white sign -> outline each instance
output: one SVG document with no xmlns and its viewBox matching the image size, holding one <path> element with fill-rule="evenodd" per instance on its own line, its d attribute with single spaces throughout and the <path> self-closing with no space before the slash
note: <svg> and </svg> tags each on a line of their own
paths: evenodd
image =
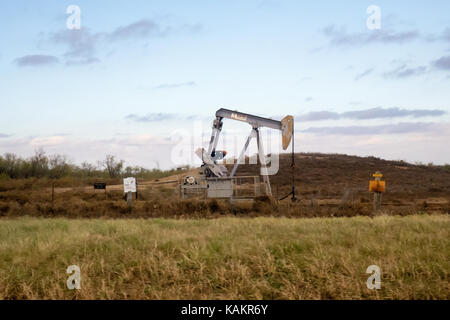
<svg viewBox="0 0 450 320">
<path fill-rule="evenodd" d="M 136 181 L 134 177 L 130 177 L 128 178 L 124 178 L 123 182 L 124 184 L 124 193 L 132 192 L 136 192 Z"/>
</svg>

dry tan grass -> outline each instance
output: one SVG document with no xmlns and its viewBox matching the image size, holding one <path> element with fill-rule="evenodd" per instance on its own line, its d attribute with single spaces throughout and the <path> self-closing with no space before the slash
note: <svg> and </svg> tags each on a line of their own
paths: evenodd
<svg viewBox="0 0 450 320">
<path fill-rule="evenodd" d="M 416 215 L 404 217 L 379 216 L 372 219 L 367 217 L 306 219 L 270 218 L 238 219 L 230 218 L 208 220 L 132 219 L 123 220 L 89 219 L 80 220 L 31 218 L 2 219 L 0 225 L 0 299 L 249 299 L 450 299 L 449 277 L 450 263 L 449 240 L 450 220 L 448 215 Z M 382 268 L 382 290 L 369 290 L 366 286 L 366 268 L 374 263 Z M 71 291 L 66 288 L 66 267 L 74 264 L 81 267 L 81 291 Z"/>
<path fill-rule="evenodd" d="M 300 201 L 291 204 L 290 199 L 278 202 L 274 199 L 263 196 L 259 197 L 253 202 L 240 202 L 232 204 L 224 200 L 216 200 L 194 199 L 181 200 L 174 186 L 160 185 L 146 185 L 140 187 L 138 201 L 133 200 L 132 210 L 128 208 L 122 191 L 110 190 L 106 193 L 102 190 L 87 190 L 75 188 L 71 190 L 55 194 L 53 204 L 51 192 L 45 189 L 29 190 L 12 190 L 0 192 L 0 216 L 12 217 L 25 216 L 63 217 L 76 218 L 86 217 L 93 218 L 103 217 L 122 218 L 153 218 L 157 217 L 190 218 L 220 217 L 226 215 L 244 217 L 264 216 L 305 217 L 336 217 L 361 215 L 366 216 L 373 216 L 372 202 L 368 199 L 357 197 L 351 194 L 334 199 L 330 198 L 323 199 L 318 196 L 310 199 L 306 196 L 299 194 Z M 440 214 L 445 213 L 450 213 L 450 199 L 443 197 L 417 198 L 413 202 L 405 204 L 404 200 L 387 201 L 383 199 L 383 213 L 390 215 L 406 215 L 420 213 Z"/>
</svg>

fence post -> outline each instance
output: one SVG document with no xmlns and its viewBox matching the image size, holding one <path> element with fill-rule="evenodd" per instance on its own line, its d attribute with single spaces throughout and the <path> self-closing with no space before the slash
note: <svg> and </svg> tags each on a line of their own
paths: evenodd
<svg viewBox="0 0 450 320">
<path fill-rule="evenodd" d="M 380 192 L 375 192 L 374 195 L 374 209 L 375 211 L 379 211 L 381 208 L 381 201 L 382 193 Z"/>
<path fill-rule="evenodd" d="M 381 203 L 382 193 L 380 190 L 376 190 L 378 191 L 374 192 L 374 198 L 373 203 L 374 211 L 378 211 L 381 210 Z M 375 177 L 375 181 L 381 181 L 381 179 L 382 175 L 380 171 L 377 171 L 373 176 Z"/>
<path fill-rule="evenodd" d="M 127 204 L 130 209 L 132 205 L 132 193 L 130 190 L 127 194 Z"/>
<path fill-rule="evenodd" d="M 53 209 L 54 206 L 54 189 L 55 183 L 56 182 L 52 181 L 52 192 L 51 203 Z"/>
<path fill-rule="evenodd" d="M 279 187 L 277 183 L 276 188 L 276 201 L 277 207 L 278 209 L 279 201 Z"/>
</svg>

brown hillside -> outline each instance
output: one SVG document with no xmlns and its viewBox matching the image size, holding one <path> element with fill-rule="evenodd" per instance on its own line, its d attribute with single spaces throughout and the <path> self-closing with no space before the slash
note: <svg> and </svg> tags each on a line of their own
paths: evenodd
<svg viewBox="0 0 450 320">
<path fill-rule="evenodd" d="M 450 197 L 450 171 L 448 167 L 428 165 L 415 165 L 400 161 L 390 161 L 372 157 L 363 157 L 335 154 L 300 153 L 295 155 L 295 182 L 297 194 L 307 198 L 313 196 L 324 198 L 340 196 L 351 194 L 360 196 L 369 199 L 368 185 L 373 173 L 381 170 L 387 185 L 387 191 L 384 196 L 386 200 L 409 201 L 432 197 Z M 270 177 L 273 191 L 278 188 L 280 196 L 290 191 L 292 178 L 291 171 L 291 154 L 281 154 L 280 159 L 280 168 L 278 174 Z M 246 164 L 239 167 L 236 175 L 257 175 L 259 166 Z"/>
</svg>

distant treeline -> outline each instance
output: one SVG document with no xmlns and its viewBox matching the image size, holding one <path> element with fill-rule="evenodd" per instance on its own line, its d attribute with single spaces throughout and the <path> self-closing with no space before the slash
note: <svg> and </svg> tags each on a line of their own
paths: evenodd
<svg viewBox="0 0 450 320">
<path fill-rule="evenodd" d="M 113 155 L 107 155 L 103 161 L 99 161 L 95 164 L 84 162 L 80 165 L 73 164 L 68 160 L 67 156 L 58 154 L 47 156 L 43 150 L 39 148 L 34 155 L 28 158 L 23 158 L 11 153 L 0 155 L 0 179 L 16 179 L 39 178 L 59 179 L 64 177 L 79 178 L 110 178 L 114 179 L 126 176 L 133 176 L 139 178 L 152 179 L 156 179 L 172 175 L 178 172 L 177 169 L 168 170 L 152 169 L 151 170 L 137 166 L 125 166 L 125 161 L 116 159 Z"/>
</svg>

